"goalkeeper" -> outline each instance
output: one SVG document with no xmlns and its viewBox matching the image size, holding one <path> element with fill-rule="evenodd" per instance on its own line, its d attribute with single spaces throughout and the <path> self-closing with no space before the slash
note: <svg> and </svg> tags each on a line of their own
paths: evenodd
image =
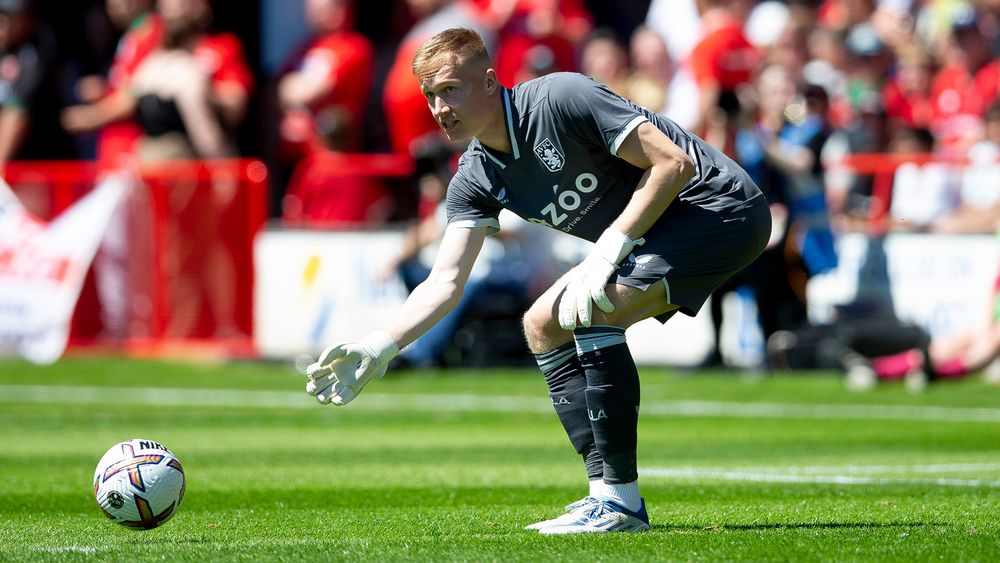
<svg viewBox="0 0 1000 563">
<path fill-rule="evenodd" d="M 626 101 L 601 84 L 576 73 L 555 73 L 507 89 L 499 84 L 481 37 L 467 29 L 448 29 L 427 40 L 415 54 L 412 67 L 434 118 L 451 141 L 470 141 L 446 192 L 448 224 L 429 277 L 411 293 L 396 317 L 381 330 L 355 342 L 331 346 L 308 370 L 307 391 L 323 403 L 348 404 L 372 378 L 383 374 L 390 360 L 455 306 L 485 238 L 499 229 L 498 214 L 506 207 L 526 219 L 596 243 L 588 256 L 542 295 L 523 316 L 524 336 L 548 384 L 551 401 L 573 447 L 582 457 L 590 483 L 589 493 L 557 517 L 527 526 L 546 534 L 648 530 L 648 515 L 639 491 L 636 461 L 636 432 L 640 398 L 639 377 L 624 336 L 626 327 L 652 316 L 664 323 L 678 311 L 693 317 L 716 287 L 754 260 L 763 250 L 772 230 L 768 205 L 758 188 L 737 164 L 672 121 Z"/>
</svg>

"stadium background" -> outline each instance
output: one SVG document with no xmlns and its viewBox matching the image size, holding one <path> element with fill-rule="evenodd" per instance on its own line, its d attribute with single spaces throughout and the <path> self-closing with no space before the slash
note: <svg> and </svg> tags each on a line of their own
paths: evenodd
<svg viewBox="0 0 1000 563">
<path fill-rule="evenodd" d="M 950 37 L 972 32 L 991 54 L 996 52 L 997 7 L 992 2 L 745 1 L 717 2 L 521 2 L 504 23 L 484 24 L 503 57 L 517 37 L 550 48 L 549 70 L 585 70 L 625 91 L 634 75 L 648 73 L 637 38 L 644 24 L 661 31 L 672 10 L 701 9 L 706 28 L 727 28 L 721 49 L 703 49 L 705 37 L 690 39 L 688 59 L 669 60 L 660 89 L 689 79 L 697 94 L 719 96 L 710 111 L 661 103 L 661 110 L 710 139 L 753 170 L 768 195 L 793 213 L 783 243 L 787 255 L 766 263 L 756 277 L 717 295 L 722 310 L 705 310 L 696 323 L 679 319 L 673 332 L 632 331 L 639 362 L 691 365 L 718 363 L 767 370 L 763 343 L 776 331 L 832 321 L 832 312 L 846 303 L 870 311 L 886 309 L 940 337 L 975 324 L 991 290 L 997 254 L 989 226 L 940 228 L 951 238 L 923 233 L 939 230 L 935 220 L 965 207 L 965 180 L 976 175 L 989 205 L 998 179 L 995 154 L 975 163 L 967 151 L 974 143 L 989 144 L 990 105 L 996 97 L 997 62 L 992 54 L 970 73 L 971 83 L 941 75 L 965 64 Z M 504 2 L 362 2 L 342 30 L 356 30 L 371 43 L 370 86 L 355 134 L 342 150 L 324 146 L 288 154 L 289 110 L 278 101 L 280 79 L 300 67 L 312 33 L 302 3 L 212 1 L 212 31 L 235 33 L 252 76 L 245 117 L 231 131 L 241 161 L 192 161 L 182 167 L 143 164 L 118 229 L 118 254 L 103 249 L 86 279 L 74 319 L 71 345 L 76 349 L 113 349 L 135 354 L 287 357 L 299 352 L 315 353 L 331 340 L 358 337 L 396 307 L 406 293 L 407 277 L 384 274 L 412 224 L 433 214 L 422 182 L 428 175 L 444 182 L 457 150 L 421 137 L 401 149 L 389 122 L 392 105 L 384 95 L 395 56 L 404 51 L 402 38 L 444 11 L 504 6 Z M 805 184 L 759 154 L 766 143 L 741 149 L 740 138 L 765 111 L 764 69 L 785 68 L 795 92 L 783 107 L 785 131 L 803 128 L 794 112 L 808 110 L 820 85 L 827 100 L 823 140 L 837 139 L 848 148 L 808 170 Z M 107 73 L 122 35 L 103 17 L 103 1 L 62 3 L 40 0 L 33 5 L 57 39 L 58 107 L 33 109 L 55 113 L 78 102 L 77 79 Z M 6 176 L 28 210 L 49 221 L 89 191 L 105 170 L 95 159 L 96 133 L 75 134 L 71 161 L 11 161 Z M 520 363 L 527 359 L 517 336 L 516 310 L 525 304 L 533 288 L 520 287 L 528 296 L 494 290 L 469 310 L 448 347 L 429 363 L 434 365 Z M 570 266 L 585 246 L 545 239 L 556 271 Z M 943 116 L 934 108 L 963 83 L 982 95 Z M 841 68 L 821 50 L 809 23 L 843 42 Z M 566 24 L 537 37 L 527 21 L 547 9 Z M 357 195 L 368 188 L 392 202 L 375 216 L 365 214 L 379 206 Z M 911 58 L 923 62 L 926 84 L 905 82 Z M 826 63 L 846 83 L 822 82 L 816 63 Z M 315 129 L 324 108 L 313 105 L 306 112 Z M 491 334 L 513 335 L 494 341 L 494 353 L 480 344 Z M 915 209 L 893 208 L 897 201 L 928 200 Z M 725 57 L 736 53 L 743 62 L 726 70 Z M 332 202 L 342 195 L 355 207 L 345 211 Z M 663 353 L 661 341 L 675 342 L 676 353 Z M 747 106 L 744 90 L 757 88 L 756 99 Z M 952 139 L 963 123 L 970 138 Z M 924 59 L 912 54 L 911 44 L 923 46 Z M 571 58 L 560 59 L 564 44 L 572 47 Z M 714 71 L 708 87 L 698 73 Z M 906 183 L 907 196 L 895 194 L 896 185 Z M 737 33 L 731 19 L 748 23 Z M 308 174 L 295 168 L 309 159 Z M 296 262 L 288 257 L 308 245 Z M 342 271 L 359 270 L 350 282 Z M 767 300 L 760 294 L 780 285 Z M 796 144 L 794 130 L 783 142 Z M 633 88 L 632 98 L 650 94 Z"/>
<path fill-rule="evenodd" d="M 319 159 L 320 188 L 342 187 L 362 173 L 391 178 L 390 193 L 407 198 L 396 221 L 346 229 L 319 218 L 286 215 L 273 151 L 278 118 L 267 110 L 275 63 L 301 36 L 299 2 L 215 2 L 217 27 L 239 34 L 256 83 L 239 135 L 241 160 L 138 166 L 125 213 L 80 222 L 63 239 L 80 246 L 91 232 L 109 237 L 87 274 L 67 355 L 48 366 L 17 358 L 0 358 L 0 559 L 5 561 L 174 560 L 582 561 L 1000 561 L 997 383 L 986 377 L 967 377 L 911 394 L 895 382 L 858 394 L 843 387 L 843 370 L 781 370 L 760 378 L 761 329 L 746 289 L 730 294 L 723 320 L 734 323 L 725 363 L 751 369 L 677 369 L 711 360 L 711 321 L 671 321 L 678 333 L 628 335 L 649 365 L 640 366 L 644 398 L 639 426 L 641 479 L 653 529 L 642 535 L 550 539 L 521 529 L 584 493 L 585 474 L 546 398 L 545 384 L 534 366 L 482 369 L 481 365 L 519 358 L 469 355 L 485 350 L 516 353 L 520 341 L 510 294 L 497 293 L 463 334 L 488 334 L 490 347 L 455 337 L 446 371 L 393 369 L 347 408 L 320 407 L 302 391 L 304 380 L 286 357 L 356 335 L 392 312 L 407 291 L 402 279 L 385 280 L 368 255 L 398 250 L 418 210 L 415 172 L 433 170 L 434 161 L 389 153 L 380 95 L 370 95 L 366 153 Z M 887 199 L 864 209 L 852 232 L 838 231 L 838 267 L 809 293 L 816 317 L 846 301 L 867 310 L 888 305 L 943 333 L 982 326 L 998 263 L 996 236 L 896 232 Z M 94 504 L 93 467 L 111 444 L 141 436 L 167 445 L 182 459 L 190 483 L 178 516 L 156 531 L 137 533 L 109 523 Z M 35 246 L 55 224 L 26 219 L 7 231 L 15 206 L 0 192 L 0 347 L 23 326 L 5 322 L 26 309 L 12 299 L 26 294 L 43 304 L 61 302 L 63 293 L 49 281 L 63 271 L 37 259 Z M 72 212 L 89 193 L 115 194 L 123 185 L 100 181 L 102 169 L 90 159 L 94 138 L 78 139 L 83 160 L 7 163 L 3 175 L 27 208 L 46 221 Z M 889 153 L 887 138 L 836 163 L 857 171 L 884 196 L 902 184 L 931 191 L 943 175 L 951 195 L 969 172 L 996 189 L 995 160 L 971 166 L 966 156 Z M 376 80 L 382 79 L 408 23 L 400 1 L 371 0 L 360 4 L 357 25 L 377 46 Z M 99 30 L 79 23 L 102 2 L 38 0 L 37 6 L 59 39 L 61 61 L 75 59 Z M 585 1 L 595 20 L 624 33 L 646 17 L 646 3 Z M 882 9 L 946 13 L 959 2 L 885 0 Z M 836 18 L 876 6 L 863 0 L 822 1 Z M 262 352 L 250 335 L 263 329 L 281 362 L 243 361 Z M 565 268 L 582 249 L 557 238 L 553 263 Z M 105 72 L 116 38 L 112 33 L 98 56 L 82 71 Z M 282 48 L 267 52 L 265 25 L 275 25 Z M 119 272 L 101 299 L 96 271 Z M 73 103 L 70 82 L 62 82 L 60 104 Z M 236 330 L 219 331 L 219 318 L 229 319 Z M 108 303 L 129 315 L 108 318 Z M 788 0 L 790 9 L 821 4 Z M 676 7 L 684 0 L 664 0 L 653 5 Z M 917 194 L 903 201 L 938 202 Z M 888 68 L 879 83 L 898 74 Z"/>
</svg>

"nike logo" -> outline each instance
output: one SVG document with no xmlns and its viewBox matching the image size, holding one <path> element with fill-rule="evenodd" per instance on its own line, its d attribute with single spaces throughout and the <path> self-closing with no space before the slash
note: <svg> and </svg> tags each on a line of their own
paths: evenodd
<svg viewBox="0 0 1000 563">
<path fill-rule="evenodd" d="M 724 219 L 721 221 L 726 222 L 741 221 L 741 222 L 746 220 L 746 217 L 735 217 L 737 218 Z"/>
</svg>

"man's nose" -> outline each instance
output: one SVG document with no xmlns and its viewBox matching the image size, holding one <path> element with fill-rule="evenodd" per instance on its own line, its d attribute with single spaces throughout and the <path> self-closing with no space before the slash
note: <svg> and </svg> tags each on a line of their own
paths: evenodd
<svg viewBox="0 0 1000 563">
<path fill-rule="evenodd" d="M 433 110 L 435 115 L 439 115 L 450 109 L 447 103 L 439 97 L 434 98 Z"/>
</svg>

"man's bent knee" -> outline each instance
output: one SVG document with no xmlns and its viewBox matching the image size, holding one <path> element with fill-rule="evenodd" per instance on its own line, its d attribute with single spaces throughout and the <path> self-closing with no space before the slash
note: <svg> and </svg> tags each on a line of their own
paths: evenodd
<svg viewBox="0 0 1000 563">
<path fill-rule="evenodd" d="M 522 326 L 526 342 L 530 351 L 535 354 L 547 352 L 563 344 L 572 340 L 572 333 L 563 330 L 551 313 L 533 305 L 525 314 L 522 320 Z"/>
</svg>

